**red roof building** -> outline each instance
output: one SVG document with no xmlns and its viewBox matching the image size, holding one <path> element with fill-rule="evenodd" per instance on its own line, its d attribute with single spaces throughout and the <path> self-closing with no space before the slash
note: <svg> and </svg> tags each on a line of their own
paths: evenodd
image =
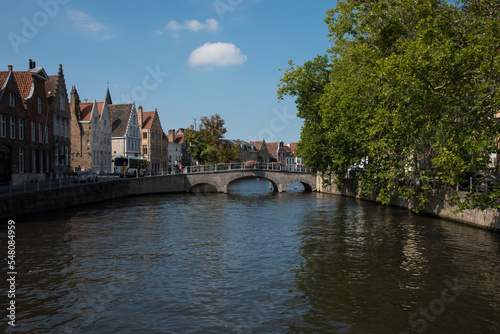
<svg viewBox="0 0 500 334">
<path fill-rule="evenodd" d="M 45 86 L 49 78 L 44 69 L 36 66 L 34 62 L 30 59 L 28 71 L 13 71 L 12 65 L 8 67 L 8 71 L 0 71 L 0 180 L 11 181 L 15 184 L 35 180 L 45 180 L 53 171 L 52 167 L 53 155 L 52 141 L 53 137 L 52 117 L 48 102 Z"/>
<path fill-rule="evenodd" d="M 137 114 L 139 125 L 141 132 L 142 157 L 145 157 L 150 163 L 150 169 L 152 173 L 158 174 L 167 173 L 168 171 L 168 139 L 162 128 L 159 116 L 156 108 L 151 112 L 144 112 L 142 106 L 139 106 Z"/>
<path fill-rule="evenodd" d="M 107 101 L 102 102 L 82 103 L 75 87 L 73 87 L 71 93 L 71 150 L 72 154 L 71 161 L 71 165 L 72 169 L 91 170 L 98 174 L 112 172 L 112 158 L 111 154 L 112 144 L 112 125 Z"/>
</svg>

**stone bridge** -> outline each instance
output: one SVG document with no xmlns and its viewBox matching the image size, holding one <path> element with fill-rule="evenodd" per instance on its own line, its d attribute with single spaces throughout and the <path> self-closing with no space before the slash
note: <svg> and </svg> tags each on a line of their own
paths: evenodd
<svg viewBox="0 0 500 334">
<path fill-rule="evenodd" d="M 243 170 L 234 170 L 207 172 L 185 174 L 186 191 L 190 192 L 198 187 L 202 187 L 208 185 L 213 186 L 219 193 L 227 193 L 228 185 L 232 182 L 240 179 L 255 178 L 262 178 L 270 181 L 273 186 L 275 192 L 285 192 L 288 186 L 294 183 L 300 183 L 304 185 L 305 191 L 317 191 L 316 179 L 316 175 L 304 172 L 287 171 L 260 169 L 245 169 Z"/>
</svg>

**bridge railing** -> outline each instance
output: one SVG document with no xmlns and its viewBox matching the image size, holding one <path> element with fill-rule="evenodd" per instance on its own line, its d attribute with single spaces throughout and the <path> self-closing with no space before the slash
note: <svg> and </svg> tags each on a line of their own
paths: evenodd
<svg viewBox="0 0 500 334">
<path fill-rule="evenodd" d="M 188 174 L 197 173 L 216 172 L 220 171 L 241 170 L 263 170 L 286 171 L 290 171 L 299 172 L 310 173 L 310 169 L 307 169 L 301 166 L 291 166 L 283 165 L 275 163 L 266 163 L 268 164 L 260 163 L 243 162 L 241 163 L 222 163 L 211 165 L 203 165 L 187 166 L 182 169 L 182 173 Z"/>
</svg>

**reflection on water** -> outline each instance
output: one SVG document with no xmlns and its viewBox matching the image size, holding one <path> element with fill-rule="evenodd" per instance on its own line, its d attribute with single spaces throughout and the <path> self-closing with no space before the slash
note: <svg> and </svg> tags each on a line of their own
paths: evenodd
<svg viewBox="0 0 500 334">
<path fill-rule="evenodd" d="M 45 332 L 211 333 L 496 333 L 500 324 L 500 278 L 499 235 L 441 220 L 415 215 L 409 212 L 345 198 L 314 193 L 287 194 L 266 192 L 255 189 L 227 194 L 190 194 L 130 198 L 66 210 L 46 216 L 16 221 L 16 245 L 18 265 L 17 318 L 15 333 Z M 6 230 L 2 229 L 1 248 L 6 249 Z M 15 332 L 3 321 L 0 330 Z M 7 296 L 2 293 L 0 301 L 6 306 Z"/>
<path fill-rule="evenodd" d="M 228 189 L 228 193 L 237 194 L 261 194 L 270 193 L 276 190 L 272 183 L 266 179 L 262 178 L 256 178 L 250 177 L 236 180 L 229 184 Z M 291 184 L 287 186 L 286 191 L 288 193 L 295 193 L 304 192 L 305 188 L 303 184 L 299 182 Z"/>
<path fill-rule="evenodd" d="M 271 182 L 263 178 L 255 178 L 252 177 L 248 178 L 244 178 L 231 182 L 228 186 L 228 193 L 233 194 L 262 194 L 271 193 L 275 190 Z"/>
</svg>

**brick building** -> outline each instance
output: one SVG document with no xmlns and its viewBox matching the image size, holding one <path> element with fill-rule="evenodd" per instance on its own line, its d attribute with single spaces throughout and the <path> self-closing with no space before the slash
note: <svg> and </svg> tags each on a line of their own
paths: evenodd
<svg viewBox="0 0 500 334">
<path fill-rule="evenodd" d="M 22 96 L 19 89 L 11 66 L 8 67 L 9 71 L 0 71 L 0 169 L 0 183 L 12 181 L 25 173 L 29 171 L 28 161 L 26 157 L 28 150 L 26 134 L 27 110 L 25 109 Z"/>
<path fill-rule="evenodd" d="M 138 121 L 141 128 L 141 138 L 142 157 L 145 157 L 150 163 L 150 169 L 152 173 L 159 174 L 168 172 L 168 138 L 163 131 L 157 109 L 151 112 L 144 112 L 142 106 L 139 106 L 138 111 Z"/>
<path fill-rule="evenodd" d="M 10 65 L 7 72 L 0 72 L 0 179 L 4 181 L 11 181 L 16 184 L 26 181 L 43 180 L 50 176 L 52 156 L 52 121 L 46 95 L 45 84 L 49 79 L 44 69 L 36 66 L 35 62 L 30 59 L 28 71 L 14 71 Z"/>
<path fill-rule="evenodd" d="M 112 170 L 111 156 L 112 128 L 110 116 L 106 99 L 102 102 L 82 103 L 75 87 L 73 87 L 71 93 L 71 153 L 72 151 L 71 165 L 72 169 L 80 169 L 91 170 L 98 174 L 105 173 L 110 173 Z"/>
</svg>

